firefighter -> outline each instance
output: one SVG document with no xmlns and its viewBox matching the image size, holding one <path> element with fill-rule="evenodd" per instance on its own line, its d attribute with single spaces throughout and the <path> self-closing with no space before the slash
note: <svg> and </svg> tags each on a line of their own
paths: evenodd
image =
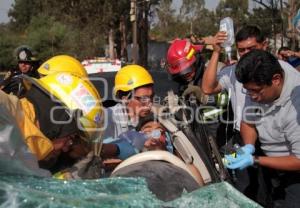
<svg viewBox="0 0 300 208">
<path fill-rule="evenodd" d="M 19 97 L 22 97 L 25 93 L 25 89 L 23 85 L 22 79 L 19 75 L 25 74 L 32 77 L 39 78 L 39 73 L 38 75 L 37 69 L 39 65 L 39 61 L 38 59 L 30 48 L 26 46 L 22 46 L 17 49 L 17 54 L 16 58 L 18 63 L 16 67 L 8 72 L 7 73 L 4 78 L 1 84 L 0 85 L 0 89 L 9 94 L 11 93 Z"/>
<path fill-rule="evenodd" d="M 102 112 L 101 98 L 93 85 L 89 81 L 68 73 L 55 73 L 39 79 L 23 76 L 31 84 L 23 98 L 19 99 L 15 96 L 6 94 L 0 91 L 1 100 L 1 104 L 7 108 L 17 121 L 29 150 L 37 157 L 40 167 L 49 170 L 53 173 L 67 166 L 71 166 L 73 163 L 82 158 L 90 151 L 90 143 L 95 141 L 100 138 L 101 125 L 103 117 Z M 68 158 L 65 160 L 61 157 Z"/>
</svg>

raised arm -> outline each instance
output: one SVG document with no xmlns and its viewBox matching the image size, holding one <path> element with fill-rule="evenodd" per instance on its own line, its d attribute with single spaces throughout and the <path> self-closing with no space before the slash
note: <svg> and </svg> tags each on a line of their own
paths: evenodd
<svg viewBox="0 0 300 208">
<path fill-rule="evenodd" d="M 225 32 L 218 32 L 214 37 L 213 39 L 209 39 L 208 43 L 212 44 L 214 49 L 210 60 L 208 66 L 204 72 L 203 78 L 202 81 L 202 89 L 205 94 L 215 94 L 221 92 L 222 88 L 217 79 L 217 67 L 220 54 L 221 50 L 220 44 L 224 42 L 225 41 L 227 37 Z"/>
</svg>

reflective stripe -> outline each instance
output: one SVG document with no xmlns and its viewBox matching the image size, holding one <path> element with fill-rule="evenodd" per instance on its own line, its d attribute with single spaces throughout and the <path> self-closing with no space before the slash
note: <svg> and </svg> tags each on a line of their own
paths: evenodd
<svg viewBox="0 0 300 208">
<path fill-rule="evenodd" d="M 223 109 L 216 109 L 206 112 L 204 112 L 203 117 L 205 118 L 210 117 L 214 115 L 218 115 L 224 111 Z"/>
<path fill-rule="evenodd" d="M 186 54 L 186 59 L 189 60 L 192 58 L 195 52 L 195 51 L 192 47 L 191 49 L 187 55 Z"/>
</svg>

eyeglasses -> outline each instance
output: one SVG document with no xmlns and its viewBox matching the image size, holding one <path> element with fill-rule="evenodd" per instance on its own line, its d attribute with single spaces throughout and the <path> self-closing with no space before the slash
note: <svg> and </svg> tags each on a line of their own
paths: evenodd
<svg viewBox="0 0 300 208">
<path fill-rule="evenodd" d="M 252 96 L 250 95 L 262 95 L 264 92 L 265 87 L 263 87 L 259 89 L 253 89 L 249 90 L 249 89 L 242 88 L 241 92 L 244 94 Z"/>
<path fill-rule="evenodd" d="M 148 103 L 152 103 L 153 101 L 153 99 L 154 95 L 149 95 L 151 96 L 134 96 L 134 100 L 135 99 L 141 103 L 144 104 Z"/>
</svg>

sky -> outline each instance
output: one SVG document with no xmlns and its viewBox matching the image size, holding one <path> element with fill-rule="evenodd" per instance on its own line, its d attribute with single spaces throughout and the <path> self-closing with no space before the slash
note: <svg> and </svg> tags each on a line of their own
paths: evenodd
<svg viewBox="0 0 300 208">
<path fill-rule="evenodd" d="M 8 11 L 11 6 L 11 4 L 15 1 L 13 0 L 0 0 L 0 23 L 5 23 L 9 21 L 9 19 L 7 15 Z"/>
<path fill-rule="evenodd" d="M 9 19 L 7 15 L 8 11 L 11 6 L 11 4 L 15 1 L 13 0 L 0 0 L 0 23 L 5 23 L 9 21 Z M 206 8 L 210 9 L 214 9 L 216 7 L 220 0 L 205 0 L 206 4 Z M 175 2 L 180 2 L 180 0 L 175 0 Z"/>
</svg>

